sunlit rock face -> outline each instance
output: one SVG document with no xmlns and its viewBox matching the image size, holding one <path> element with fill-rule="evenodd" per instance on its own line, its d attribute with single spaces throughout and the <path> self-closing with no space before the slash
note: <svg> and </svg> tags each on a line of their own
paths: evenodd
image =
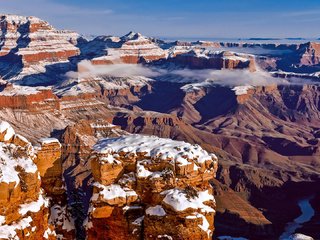
<svg viewBox="0 0 320 240">
<path fill-rule="evenodd" d="M 105 139 L 100 141 L 95 145 L 91 160 L 92 173 L 95 180 L 93 194 L 87 220 L 85 224 L 87 231 L 88 239 L 101 239 L 105 238 L 116 239 L 164 239 L 175 239 L 181 236 L 185 239 L 211 239 L 214 229 L 215 201 L 212 195 L 212 189 L 209 183 L 215 176 L 217 168 L 217 158 L 214 154 L 210 154 L 197 145 L 150 136 L 134 135 L 129 135 L 117 138 Z"/>
<path fill-rule="evenodd" d="M 37 166 L 34 162 L 37 157 L 35 149 L 27 139 L 15 133 L 12 127 L 6 122 L 0 122 L 0 211 L 0 239 L 55 239 L 56 234 L 53 226 L 48 223 L 49 213 L 49 201 L 45 196 L 44 192 L 41 188 L 41 180 L 39 170 Z"/>
<path fill-rule="evenodd" d="M 35 17 L 26 17 L 14 15 L 2 15 L 0 18 L 0 23 L 1 35 L 0 39 L 1 45 L 0 52 L 0 56 L 8 56 L 11 54 L 22 57 L 22 62 L 26 65 L 30 65 L 41 62 L 56 62 L 68 60 L 69 57 L 77 55 L 80 51 L 74 45 L 78 36 L 76 33 L 67 31 L 58 31 L 47 22 Z"/>
<path fill-rule="evenodd" d="M 165 58 L 167 54 L 166 51 L 161 48 L 153 42 L 148 38 L 138 33 L 131 32 L 126 35 L 120 38 L 111 37 L 109 38 L 98 38 L 94 40 L 98 43 L 104 43 L 106 48 L 104 53 L 100 56 L 92 59 L 92 63 L 97 65 L 110 64 L 124 63 L 129 64 L 134 64 L 154 61 Z"/>
</svg>

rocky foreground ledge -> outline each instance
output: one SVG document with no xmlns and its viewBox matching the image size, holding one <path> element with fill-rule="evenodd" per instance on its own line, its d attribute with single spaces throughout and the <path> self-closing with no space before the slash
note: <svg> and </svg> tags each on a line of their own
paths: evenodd
<svg viewBox="0 0 320 240">
<path fill-rule="evenodd" d="M 215 177 L 217 166 L 217 158 L 214 154 L 210 154 L 197 145 L 150 136 L 134 135 L 125 135 L 115 138 L 100 139 L 93 147 L 90 156 L 91 165 L 90 170 L 93 176 L 93 192 L 87 214 L 87 219 L 84 223 L 87 239 L 182 239 L 211 239 L 214 231 L 215 202 L 212 192 L 212 188 L 209 182 Z M 46 138 L 39 140 L 38 146 L 34 146 L 25 138 L 15 133 L 14 129 L 6 122 L 0 122 L 0 239 L 75 239 L 77 228 L 67 203 L 67 189 L 64 182 L 61 155 L 61 145 L 57 139 Z"/>
<path fill-rule="evenodd" d="M 214 178 L 217 168 L 217 157 L 204 151 L 200 146 L 151 136 L 129 135 L 117 138 L 103 139 L 94 146 L 95 151 L 91 159 L 92 172 L 95 180 L 93 194 L 86 224 L 89 239 L 182 239 L 211 239 L 214 228 L 215 202 L 209 181 Z"/>
</svg>

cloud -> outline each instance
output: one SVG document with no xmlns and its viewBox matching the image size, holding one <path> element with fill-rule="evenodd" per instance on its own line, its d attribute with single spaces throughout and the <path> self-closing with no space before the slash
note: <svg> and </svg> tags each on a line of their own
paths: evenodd
<svg viewBox="0 0 320 240">
<path fill-rule="evenodd" d="M 166 72 L 160 69 L 154 69 L 145 67 L 139 64 L 122 64 L 100 65 L 93 65 L 89 60 L 82 60 L 78 65 L 78 72 L 69 72 L 65 75 L 70 78 L 76 78 L 97 77 L 106 75 L 116 77 L 124 77 L 141 76 L 150 77 L 150 78 L 159 76 L 166 73 Z"/>
<path fill-rule="evenodd" d="M 184 78 L 184 81 L 199 84 L 216 84 L 230 86 L 241 86 L 245 85 L 258 86 L 262 86 L 282 83 L 282 80 L 273 77 L 267 72 L 260 70 L 253 72 L 248 71 L 250 70 L 230 70 L 226 69 L 220 70 L 212 70 L 208 69 L 202 70 L 198 70 L 184 69 L 182 70 L 175 70 L 170 73 Z"/>
<path fill-rule="evenodd" d="M 160 81 L 177 82 L 192 86 L 203 86 L 215 84 L 230 86 L 241 86 L 245 85 L 258 86 L 262 86 L 276 84 L 286 84 L 288 80 L 272 77 L 269 73 L 262 70 L 258 70 L 254 72 L 250 72 L 249 70 L 231 70 L 225 69 L 221 70 L 203 69 L 199 70 L 189 69 L 188 68 L 171 70 L 153 67 L 150 67 L 139 64 L 124 64 L 102 65 L 93 65 L 89 60 L 85 60 L 78 64 L 78 72 L 68 72 L 66 75 L 67 78 L 79 79 L 91 77 L 107 76 L 118 77 L 127 77 L 142 76 L 154 79 Z"/>
<path fill-rule="evenodd" d="M 320 9 L 314 9 L 312 10 L 308 10 L 296 11 L 284 13 L 283 16 L 288 17 L 297 17 L 312 16 L 316 16 L 320 15 Z"/>
</svg>

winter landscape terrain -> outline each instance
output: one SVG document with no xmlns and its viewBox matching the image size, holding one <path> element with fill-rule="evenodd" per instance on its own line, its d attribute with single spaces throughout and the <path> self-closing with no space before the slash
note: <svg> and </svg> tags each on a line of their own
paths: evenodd
<svg viewBox="0 0 320 240">
<path fill-rule="evenodd" d="M 288 239 L 297 240 L 320 239 L 320 42 L 301 39 L 240 39 L 236 41 L 178 41 L 145 36 L 140 33 L 130 32 L 122 37 L 105 35 L 89 38 L 72 31 L 59 30 L 37 17 L 3 14 L 0 19 L 0 239 L 161 239 L 165 240 L 186 239 Z"/>
</svg>

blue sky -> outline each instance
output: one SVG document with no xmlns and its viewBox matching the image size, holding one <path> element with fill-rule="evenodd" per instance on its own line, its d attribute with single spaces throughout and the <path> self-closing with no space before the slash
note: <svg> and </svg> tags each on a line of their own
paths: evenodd
<svg viewBox="0 0 320 240">
<path fill-rule="evenodd" d="M 160 0 L 60 0 L 0 0 L 2 13 L 12 13 L 26 15 L 35 15 L 48 21 L 58 28 L 75 30 L 81 33 L 88 34 L 123 35 L 131 30 L 139 32 L 149 36 L 178 38 L 191 37 L 198 38 L 213 37 L 230 38 L 239 37 L 243 38 L 250 37 L 300 37 L 313 38 L 320 37 L 320 0 L 314 0 Z"/>
</svg>

